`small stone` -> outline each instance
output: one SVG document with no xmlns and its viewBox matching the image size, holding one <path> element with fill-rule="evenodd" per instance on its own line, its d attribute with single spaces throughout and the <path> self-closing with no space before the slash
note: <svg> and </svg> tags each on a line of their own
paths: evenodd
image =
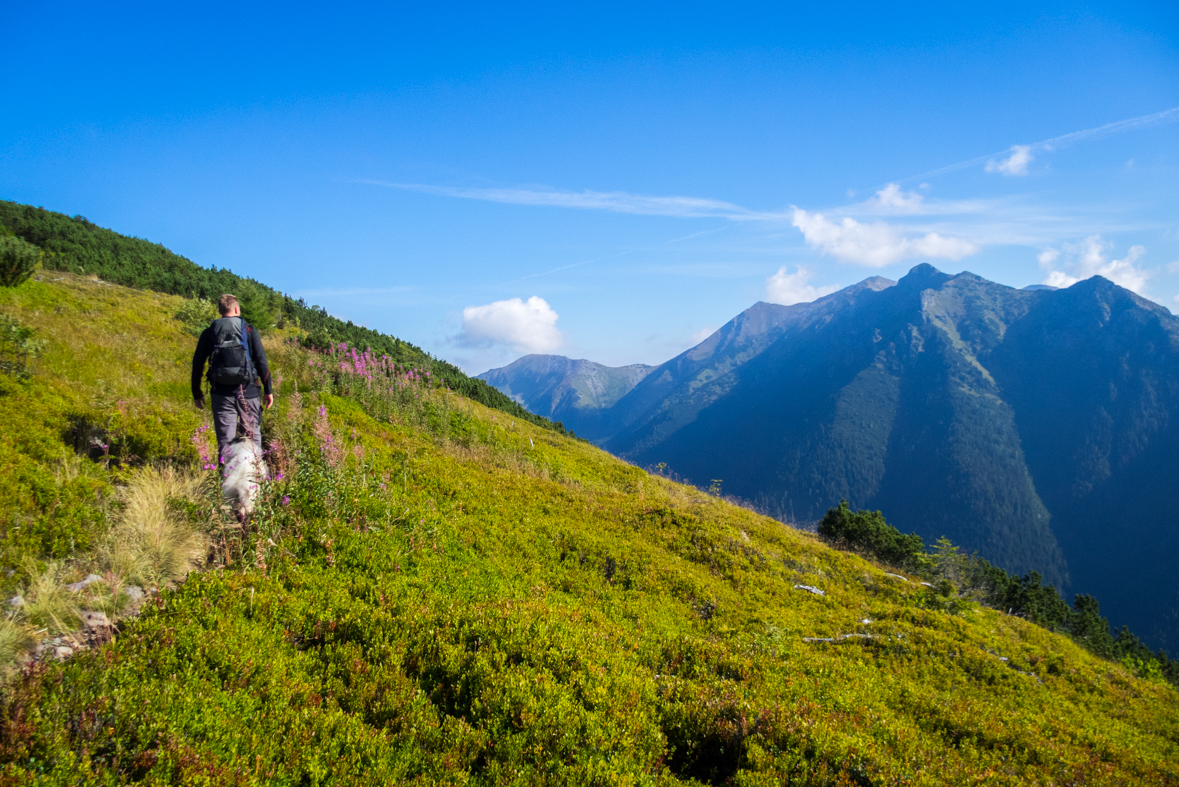
<svg viewBox="0 0 1179 787">
<path fill-rule="evenodd" d="M 85 627 L 95 629 L 102 629 L 109 628 L 111 624 L 106 614 L 101 611 L 84 611 L 81 616 Z"/>
<path fill-rule="evenodd" d="M 101 581 L 102 577 L 96 574 L 89 574 L 84 580 L 65 586 L 72 592 L 78 592 L 95 582 Z"/>
<path fill-rule="evenodd" d="M 802 590 L 817 596 L 825 596 L 825 592 L 817 587 L 807 585 L 795 584 L 794 589 Z"/>
<path fill-rule="evenodd" d="M 910 581 L 907 578 L 897 574 L 885 572 L 885 576 L 906 582 Z"/>
<path fill-rule="evenodd" d="M 74 654 L 73 648 L 64 645 L 56 647 L 54 653 L 59 660 L 65 660 Z"/>
<path fill-rule="evenodd" d="M 134 601 L 139 601 L 145 597 L 145 592 L 141 587 L 132 585 L 125 588 L 124 593 Z"/>
<path fill-rule="evenodd" d="M 14 608 L 18 608 L 23 606 L 25 602 L 23 598 L 19 595 L 10 598 L 7 602 L 9 606 Z"/>
</svg>

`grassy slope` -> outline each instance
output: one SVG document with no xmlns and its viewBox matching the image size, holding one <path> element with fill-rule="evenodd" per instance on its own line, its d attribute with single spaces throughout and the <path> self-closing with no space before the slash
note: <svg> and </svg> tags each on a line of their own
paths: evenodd
<svg viewBox="0 0 1179 787">
<path fill-rule="evenodd" d="M 241 300 L 243 316 L 265 333 L 273 324 L 302 326 L 305 341 L 318 347 L 341 342 L 388 355 L 399 365 L 427 370 L 442 379 L 450 389 L 521 419 L 562 432 L 564 428 L 533 414 L 482 381 L 467 376 L 457 367 L 397 338 L 335 318 L 319 307 L 305 304 L 252 279 L 237 276 L 227 269 L 204 268 L 158 244 L 100 227 L 79 216 L 72 217 L 32 206 L 0 200 L 0 234 L 12 234 L 45 250 L 42 263 L 49 271 L 98 276 L 112 283 L 164 293 L 215 301 L 223 292 L 235 293 Z"/>
<path fill-rule="evenodd" d="M 646 783 L 691 778 L 747 784 L 808 783 L 1153 784 L 1179 782 L 1179 704 L 1173 688 L 1141 680 L 1024 621 L 980 608 L 953 615 L 933 610 L 925 588 L 886 577 L 881 568 L 780 524 L 645 473 L 589 446 L 454 397 L 441 400 L 431 419 L 374 420 L 357 399 L 313 391 L 305 352 L 271 341 L 272 364 L 286 379 L 266 429 L 304 447 L 295 471 L 266 493 L 291 496 L 290 505 L 263 510 L 267 570 L 244 566 L 195 576 L 122 632 L 115 644 L 30 676 L 7 697 L 0 748 L 4 776 L 15 783 L 36 775 L 45 783 L 388 783 Z M 180 300 L 67 279 L 0 293 L 0 309 L 37 328 L 50 345 L 31 383 L 4 382 L 4 488 L 41 485 L 42 492 L 4 493 L 4 517 L 24 516 L 40 536 L 10 541 L 12 554 L 67 548 L 54 527 L 70 526 L 75 548 L 105 525 L 103 497 L 119 474 L 60 448 L 72 414 L 115 421 L 140 456 L 193 460 L 187 437 L 200 418 L 187 404 L 185 361 L 192 341 L 170 317 Z M 350 458 L 335 471 L 318 459 L 312 435 L 321 403 Z M 803 639 L 857 633 L 876 635 L 824 644 Z M 49 501 L 56 493 L 77 509 L 71 520 Z M 794 588 L 796 583 L 821 587 L 824 598 Z"/>
<path fill-rule="evenodd" d="M 103 529 L 112 482 L 119 474 L 106 471 L 106 463 L 80 459 L 74 448 L 103 453 L 90 439 L 106 433 L 107 451 L 116 458 L 133 455 L 148 460 L 185 454 L 188 436 L 200 421 L 189 403 L 187 376 L 192 351 L 171 316 L 183 302 L 181 298 L 96 284 L 66 274 L 53 284 L 28 282 L 15 290 L 0 289 L 0 310 L 14 315 L 49 341 L 41 357 L 34 361 L 35 379 L 27 385 L 0 374 L 0 520 L 5 533 L 0 558 L 6 566 L 16 566 L 24 556 L 63 557 L 92 545 L 96 534 Z"/>
</svg>

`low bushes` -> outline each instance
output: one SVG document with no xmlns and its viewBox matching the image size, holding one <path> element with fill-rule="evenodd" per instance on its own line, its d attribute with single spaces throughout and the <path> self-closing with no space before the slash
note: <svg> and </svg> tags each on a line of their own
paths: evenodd
<svg viewBox="0 0 1179 787">
<path fill-rule="evenodd" d="M 905 535 L 888 524 L 880 511 L 851 511 L 846 500 L 842 500 L 838 507 L 829 510 L 818 525 L 818 534 L 837 544 L 844 544 L 863 551 L 876 559 L 897 567 L 906 568 L 915 568 L 924 554 L 924 542 L 916 533 Z"/>
<path fill-rule="evenodd" d="M 941 538 L 928 553 L 921 538 L 915 534 L 904 535 L 888 523 L 880 511 L 851 511 L 845 499 L 838 507 L 830 509 L 820 522 L 817 532 L 837 547 L 854 550 L 930 581 L 942 600 L 930 598 L 930 604 L 953 612 L 959 600 L 980 602 L 992 608 L 1023 617 L 1050 630 L 1068 635 L 1088 650 L 1102 657 L 1123 663 L 1143 677 L 1165 679 L 1179 687 L 1179 661 L 1170 659 L 1164 651 L 1154 653 L 1124 626 L 1116 635 L 1111 632 L 1109 622 L 1101 616 L 1099 602 L 1093 596 L 1078 594 L 1071 608 L 1053 585 L 1044 584 L 1041 575 L 1034 571 L 1022 577 L 1013 575 L 975 555 L 965 555 L 947 539 Z"/>
</svg>

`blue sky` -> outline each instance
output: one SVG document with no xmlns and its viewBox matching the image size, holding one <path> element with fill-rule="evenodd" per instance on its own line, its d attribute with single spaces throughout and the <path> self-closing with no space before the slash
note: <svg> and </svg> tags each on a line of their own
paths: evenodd
<svg viewBox="0 0 1179 787">
<path fill-rule="evenodd" d="M 966 270 L 1014 286 L 1069 282 L 1099 273 L 1179 311 L 1179 5 L 1160 3 L 1094 5 L 988 4 L 967 12 L 929 5 L 757 6 L 596 4 L 577 9 L 531 6 L 269 6 L 207 5 L 184 7 L 6 3 L 0 10 L 5 97 L 0 119 L 0 198 L 40 205 L 164 244 L 201 264 L 228 267 L 480 372 L 531 351 L 556 352 L 612 364 L 663 362 L 759 300 L 797 301 L 879 274 L 895 279 L 922 261 L 951 272 Z"/>
</svg>

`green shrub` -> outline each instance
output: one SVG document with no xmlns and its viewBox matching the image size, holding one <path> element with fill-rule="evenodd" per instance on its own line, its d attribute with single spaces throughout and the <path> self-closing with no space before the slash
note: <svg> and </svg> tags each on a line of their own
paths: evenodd
<svg viewBox="0 0 1179 787">
<path fill-rule="evenodd" d="M 0 314 L 0 372 L 11 374 L 19 378 L 27 378 L 31 361 L 43 351 L 44 343 L 36 338 L 33 330 L 9 315 Z"/>
<path fill-rule="evenodd" d="M 212 302 L 203 298 L 195 297 L 187 300 L 175 314 L 176 319 L 182 323 L 186 332 L 193 336 L 199 336 L 218 316 L 217 308 Z"/>
<path fill-rule="evenodd" d="M 820 522 L 818 528 L 819 534 L 835 543 L 842 543 L 893 566 L 904 568 L 913 567 L 920 556 L 924 554 L 924 544 L 920 536 L 914 534 L 904 535 L 888 524 L 880 511 L 851 511 L 845 499 L 837 508 L 830 509 Z"/>
<path fill-rule="evenodd" d="M 0 235 L 0 286 L 7 287 L 13 287 L 22 283 L 33 273 L 42 257 L 42 249 L 15 236 Z"/>
</svg>

